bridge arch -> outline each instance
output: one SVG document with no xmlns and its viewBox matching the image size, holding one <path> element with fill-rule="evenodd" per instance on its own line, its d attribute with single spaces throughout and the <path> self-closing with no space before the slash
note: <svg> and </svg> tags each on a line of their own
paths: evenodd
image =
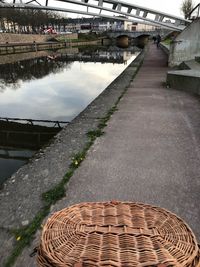
<svg viewBox="0 0 200 267">
<path fill-rule="evenodd" d="M 124 34 L 125 35 L 118 35 L 116 38 L 116 42 L 119 47 L 121 47 L 125 48 L 129 46 L 130 41 L 130 37 L 129 36 Z"/>
<path fill-rule="evenodd" d="M 107 32 L 107 36 L 110 38 L 118 38 L 120 36 L 127 36 L 129 38 L 133 38 L 131 39 L 136 38 L 142 36 L 148 37 L 146 36 L 153 36 L 158 34 L 157 30 L 145 31 L 132 31 L 120 30 L 118 31 L 111 31 Z"/>
</svg>

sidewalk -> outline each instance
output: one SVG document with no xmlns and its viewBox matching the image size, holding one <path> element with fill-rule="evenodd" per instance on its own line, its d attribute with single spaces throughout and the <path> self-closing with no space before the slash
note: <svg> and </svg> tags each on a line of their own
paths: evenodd
<svg viewBox="0 0 200 267">
<path fill-rule="evenodd" d="M 199 210 L 200 196 L 199 192 L 200 184 L 200 106 L 198 98 L 183 92 L 164 88 L 167 69 L 165 56 L 161 50 L 152 44 L 145 57 L 144 63 L 128 90 L 118 105 L 118 109 L 108 122 L 108 126 L 104 129 L 105 134 L 97 139 L 89 151 L 86 158 L 70 180 L 66 190 L 66 196 L 52 208 L 52 212 L 73 204 L 85 201 L 93 201 L 118 200 L 143 202 L 163 207 L 177 214 L 189 224 L 200 241 L 200 230 L 199 223 L 200 215 Z M 28 258 L 29 248 L 17 260 L 15 267 L 35 266 L 34 259 Z"/>
</svg>

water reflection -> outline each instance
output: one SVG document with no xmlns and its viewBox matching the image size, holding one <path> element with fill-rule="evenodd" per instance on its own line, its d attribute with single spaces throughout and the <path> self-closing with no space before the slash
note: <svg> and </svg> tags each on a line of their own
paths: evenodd
<svg viewBox="0 0 200 267">
<path fill-rule="evenodd" d="M 93 47 L 92 50 L 88 48 L 71 48 L 54 51 L 49 51 L 35 53 L 33 58 L 27 58 L 27 54 L 16 55 L 17 63 L 14 59 L 14 55 L 8 56 L 0 56 L 0 117 L 13 118 L 26 118 L 38 120 L 65 121 L 70 121 L 76 116 L 95 98 L 105 89 L 108 84 L 118 76 L 139 52 L 135 47 L 124 50 L 111 47 L 109 49 L 100 47 Z M 25 163 L 28 158 L 60 130 L 54 127 L 45 127 L 48 125 L 40 125 L 21 124 L 18 122 L 12 122 L 8 121 L 0 121 L 0 183 Z M 12 155 L 15 150 L 15 156 Z M 6 169 L 9 170 L 6 175 Z M 30 155 L 26 158 L 27 153 Z"/>
<path fill-rule="evenodd" d="M 0 120 L 0 184 L 20 167 L 25 164 L 28 160 L 37 150 L 48 142 L 55 134 L 59 132 L 60 128 L 58 127 L 49 127 L 17 122 Z"/>
<path fill-rule="evenodd" d="M 102 63 L 125 64 L 129 60 L 132 55 L 138 51 L 137 47 L 132 47 L 128 49 L 124 50 L 120 49 L 116 47 L 109 47 L 109 50 L 107 50 L 103 47 L 94 47 L 93 49 L 89 48 L 70 48 L 62 49 L 55 51 L 47 52 L 43 52 L 43 56 L 37 58 L 37 53 L 34 53 L 36 58 L 23 59 L 23 53 L 21 56 L 21 61 L 18 53 L 16 56 L 17 61 L 15 61 L 15 55 L 0 56 L 0 90 L 3 91 L 9 86 L 15 89 L 20 88 L 21 81 L 29 81 L 35 79 L 40 79 L 52 73 L 56 74 L 63 71 L 63 70 L 71 67 L 72 62 L 76 61 L 83 62 L 98 62 Z M 10 61 L 13 63 L 5 63 Z"/>
<path fill-rule="evenodd" d="M 24 148 L 26 149 L 37 150 L 42 146 L 51 138 L 57 133 L 59 132 L 61 128 L 57 127 L 50 127 L 30 124 L 28 123 L 21 123 L 10 121 L 6 121 L 0 120 L 0 148 L 4 147 L 9 148 L 13 147 L 17 149 Z M 6 155 L 4 156 L 8 158 L 10 154 Z"/>
<path fill-rule="evenodd" d="M 40 79 L 52 73 L 56 74 L 63 71 L 63 69 L 68 69 L 66 68 L 70 67 L 71 62 L 67 61 L 67 62 L 62 58 L 55 58 L 57 59 L 52 61 L 51 56 L 48 56 L 44 57 L 15 62 L 16 63 L 10 64 L 0 65 L 0 90 L 2 91 L 4 90 L 9 86 L 14 89 L 19 89 L 21 85 L 21 81 L 30 81 L 36 79 Z"/>
</svg>

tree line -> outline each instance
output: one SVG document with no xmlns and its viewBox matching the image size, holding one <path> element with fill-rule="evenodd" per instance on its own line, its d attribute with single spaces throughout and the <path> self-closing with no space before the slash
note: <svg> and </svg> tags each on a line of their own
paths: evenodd
<svg viewBox="0 0 200 267">
<path fill-rule="evenodd" d="M 30 33 L 28 32 L 36 33 L 50 26 L 54 27 L 55 26 L 62 23 L 64 18 L 59 14 L 55 12 L 49 11 L 45 11 L 33 9 L 27 9 L 5 8 L 0 8 L 0 28 L 3 30 L 10 32 L 19 32 L 24 33 L 22 32 Z"/>
</svg>

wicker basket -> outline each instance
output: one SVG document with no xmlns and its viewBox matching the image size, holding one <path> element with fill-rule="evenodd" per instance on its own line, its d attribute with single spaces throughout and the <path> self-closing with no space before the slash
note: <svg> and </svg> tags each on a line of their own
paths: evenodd
<svg viewBox="0 0 200 267">
<path fill-rule="evenodd" d="M 37 262 L 39 267 L 64 267 L 81 266 L 85 267 L 104 266 L 116 267 L 151 266 L 188 266 L 194 267 L 200 266 L 200 253 L 196 239 L 189 227 L 179 218 L 175 215 L 164 209 L 140 203 L 120 202 L 97 202 L 93 203 L 81 203 L 62 210 L 52 215 L 48 220 L 43 229 L 40 245 L 38 249 L 38 253 Z"/>
</svg>

